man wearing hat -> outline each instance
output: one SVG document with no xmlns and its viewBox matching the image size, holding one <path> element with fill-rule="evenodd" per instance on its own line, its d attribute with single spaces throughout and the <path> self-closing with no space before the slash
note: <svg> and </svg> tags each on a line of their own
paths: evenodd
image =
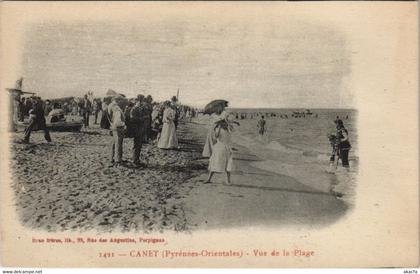
<svg viewBox="0 0 420 274">
<path fill-rule="evenodd" d="M 143 137 L 145 132 L 146 111 L 144 101 L 144 95 L 139 95 L 136 99 L 135 105 L 130 112 L 130 120 L 132 128 L 133 140 L 133 151 L 132 160 L 135 165 L 140 165 L 140 154 L 143 142 Z"/>
<path fill-rule="evenodd" d="M 32 131 L 36 129 L 45 131 L 44 132 L 44 136 L 47 141 L 47 142 L 51 142 L 51 139 L 48 128 L 46 127 L 46 123 L 44 109 L 42 105 L 42 102 L 40 97 L 35 97 L 33 102 L 33 106 L 31 110 L 29 111 L 30 119 L 29 124 L 25 130 L 23 143 L 29 143 L 30 136 Z"/>
<path fill-rule="evenodd" d="M 89 118 L 92 111 L 92 105 L 87 95 L 85 93 L 82 103 L 82 110 L 83 120 L 85 128 L 89 127 Z"/>
<path fill-rule="evenodd" d="M 113 139 L 112 144 L 112 153 L 111 162 L 116 165 L 122 164 L 123 144 L 124 135 L 125 127 L 125 119 L 124 114 L 118 103 L 121 103 L 122 97 L 118 96 L 112 97 L 112 101 L 108 108 L 108 112 L 111 119 L 110 128 L 112 132 Z"/>
</svg>

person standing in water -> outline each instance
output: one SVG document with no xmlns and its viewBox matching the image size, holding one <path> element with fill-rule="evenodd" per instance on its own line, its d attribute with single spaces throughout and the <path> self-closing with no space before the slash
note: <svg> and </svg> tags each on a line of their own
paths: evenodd
<svg viewBox="0 0 420 274">
<path fill-rule="evenodd" d="M 348 161 L 349 150 L 351 149 L 351 145 L 349 141 L 348 131 L 344 126 L 343 122 L 340 118 L 336 123 L 337 134 L 336 135 L 339 141 L 338 146 L 338 147 L 340 158 L 342 162 L 342 166 L 346 168 L 349 168 L 349 159 Z"/>
<path fill-rule="evenodd" d="M 261 118 L 258 122 L 257 126 L 259 130 L 259 135 L 262 136 L 265 134 L 266 130 L 266 119 L 265 121 L 264 116 L 261 116 Z"/>
<path fill-rule="evenodd" d="M 336 125 L 336 135 L 334 135 L 330 136 L 330 141 L 333 146 L 333 153 L 330 159 L 330 163 L 334 165 L 335 159 L 336 161 L 335 157 L 338 157 L 337 161 L 341 159 L 342 165 L 344 168 L 348 169 L 349 167 L 349 159 L 348 161 L 349 150 L 351 149 L 351 145 L 349 141 L 348 132 L 346 128 L 345 128 L 342 119 L 338 119 L 334 121 Z M 338 161 L 337 163 L 336 168 L 338 164 Z"/>
</svg>

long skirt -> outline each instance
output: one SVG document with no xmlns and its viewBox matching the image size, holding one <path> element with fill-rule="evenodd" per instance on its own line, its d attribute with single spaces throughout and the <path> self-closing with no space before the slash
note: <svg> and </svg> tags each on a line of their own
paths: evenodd
<svg viewBox="0 0 420 274">
<path fill-rule="evenodd" d="M 222 142 L 218 141 L 213 147 L 213 151 L 209 161 L 209 171 L 214 172 L 224 172 L 228 171 L 228 172 L 232 171 L 233 167 L 233 156 L 229 146 L 225 144 Z"/>
<path fill-rule="evenodd" d="M 213 129 L 210 129 L 208 132 L 202 154 L 203 157 L 209 157 L 212 155 L 213 147 L 217 140 L 216 141 L 215 133 Z"/>
<path fill-rule="evenodd" d="M 175 124 L 172 122 L 168 122 L 170 123 L 164 123 L 163 126 L 162 130 L 157 146 L 162 149 L 178 148 L 178 142 L 176 134 Z"/>
</svg>

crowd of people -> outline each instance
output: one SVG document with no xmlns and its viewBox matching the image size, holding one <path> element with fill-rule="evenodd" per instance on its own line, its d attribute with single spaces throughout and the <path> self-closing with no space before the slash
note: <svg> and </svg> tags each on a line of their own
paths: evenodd
<svg viewBox="0 0 420 274">
<path fill-rule="evenodd" d="M 18 103 L 18 121 L 24 121 L 25 117 L 29 116 L 29 123 L 25 129 L 23 142 L 28 144 L 32 130 L 43 130 L 45 139 L 51 143 L 51 137 L 46 122 L 65 121 L 65 116 L 75 114 L 82 117 L 84 127 L 88 128 L 92 124 L 89 118 L 94 117 L 93 124 L 100 124 L 101 128 L 109 130 L 112 136 L 111 157 L 111 164 L 117 166 L 122 165 L 124 137 L 133 139 L 133 144 L 131 160 L 134 165 L 141 166 L 140 154 L 143 143 L 152 143 L 161 149 L 178 149 L 179 147 L 176 131 L 180 120 L 190 121 L 198 115 L 198 110 L 178 103 L 175 96 L 170 100 L 160 103 L 154 102 L 152 96 L 139 95 L 135 98 L 129 99 L 122 95 L 112 96 L 101 99 L 92 97 L 87 94 L 82 100 L 66 102 L 62 104 L 48 100 L 43 101 L 40 97 L 34 96 L 20 99 Z M 265 117 L 264 113 L 248 113 L 232 112 L 228 114 L 223 106 L 216 114 L 217 118 L 207 135 L 202 155 L 209 158 L 209 175 L 205 183 L 210 183 L 214 173 L 224 172 L 226 176 L 226 185 L 231 183 L 230 175 L 233 168 L 233 149 L 230 139 L 235 126 L 240 124 L 235 120 L 259 117 L 256 127 L 259 135 L 264 136 L 267 130 Z M 333 151 L 330 161 L 336 163 L 340 159 L 343 167 L 349 168 L 348 154 L 351 147 L 347 131 L 342 120 L 337 117 L 335 121 L 336 127 L 336 133 L 329 136 Z M 274 117 L 271 113 L 267 113 L 270 117 Z"/>
<path fill-rule="evenodd" d="M 160 104 L 154 103 L 151 96 L 144 97 L 143 95 L 139 95 L 135 98 L 127 100 L 122 96 L 113 96 L 109 105 L 105 100 L 102 105 L 101 128 L 110 129 L 113 137 L 112 152 L 111 162 L 115 165 L 120 165 L 122 160 L 123 142 L 123 138 L 133 138 L 133 147 L 132 162 L 136 165 L 140 165 L 140 153 L 143 143 L 153 142 L 161 149 L 179 149 L 176 131 L 180 115 L 186 108 L 177 104 L 176 97 L 170 101 L 166 101 Z"/>
<path fill-rule="evenodd" d="M 198 114 L 197 109 L 180 104 L 175 96 L 170 100 L 160 103 L 154 102 L 152 96 L 139 95 L 135 98 L 127 99 L 124 95 L 109 96 L 102 99 L 94 98 L 89 94 L 85 94 L 82 100 L 72 99 L 60 103 L 49 100 L 44 101 L 39 97 L 34 96 L 26 98 L 20 98 L 17 105 L 18 121 L 23 122 L 25 118 L 29 118 L 29 122 L 25 130 L 23 142 L 29 143 L 31 132 L 35 130 L 44 130 L 46 141 L 51 142 L 51 138 L 46 122 L 52 123 L 65 120 L 67 115 L 74 115 L 82 117 L 83 126 L 88 129 L 92 124 L 100 124 L 100 128 L 108 130 L 113 137 L 111 163 L 117 166 L 122 163 L 123 143 L 124 138 L 133 138 L 132 160 L 133 164 L 140 165 L 140 153 L 143 144 L 151 142 L 161 149 L 179 149 L 176 132 L 180 119 L 189 121 Z M 94 121 L 90 121 L 93 115 Z"/>
</svg>

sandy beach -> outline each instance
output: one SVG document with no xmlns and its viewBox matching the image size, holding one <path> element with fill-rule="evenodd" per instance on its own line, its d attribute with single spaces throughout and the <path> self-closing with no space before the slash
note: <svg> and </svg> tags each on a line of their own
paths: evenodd
<svg viewBox="0 0 420 274">
<path fill-rule="evenodd" d="M 333 223 L 345 215 L 345 213 L 352 205 L 344 199 L 338 198 L 328 191 L 322 191 L 303 183 L 292 177 L 271 172 L 253 167 L 253 163 L 264 162 L 246 147 L 236 144 L 234 153 L 235 169 L 232 173 L 232 185 L 223 185 L 225 178 L 223 174 L 219 174 L 214 177 L 211 184 L 203 184 L 207 176 L 205 172 L 198 176 L 191 179 L 186 183 L 192 185 L 190 193 L 182 199 L 188 207 L 186 214 L 188 220 L 198 229 L 216 229 L 263 226 L 286 226 L 293 225 L 309 227 L 316 226 L 325 226 Z M 198 135 L 202 128 L 194 126 L 191 130 Z"/>
<path fill-rule="evenodd" d="M 201 152 L 207 131 L 204 125 L 194 122 L 180 124 L 178 130 L 180 150 L 160 150 L 150 143 L 143 146 L 141 157 L 143 164 L 140 168 L 130 165 L 132 139 L 124 139 L 124 158 L 127 162 L 121 167 L 110 166 L 110 147 L 111 137 L 108 132 L 95 126 L 79 133 L 61 132 L 52 132 L 53 143 L 46 143 L 41 132 L 35 132 L 31 138 L 31 144 L 27 145 L 15 142 L 23 136 L 21 132 L 15 133 L 11 144 L 13 156 L 13 175 L 15 179 L 12 183 L 15 194 L 16 207 L 23 225 L 31 228 L 52 231 L 68 230 L 83 231 L 94 229 L 106 232 L 115 231 L 189 231 L 201 229 L 230 228 L 244 226 L 300 225 L 309 226 L 321 226 L 330 224 L 342 217 L 348 208 L 348 204 L 330 193 L 317 190 L 306 185 L 291 177 L 269 172 L 250 165 L 261 160 L 244 147 L 237 145 L 234 157 L 237 169 L 232 174 L 233 185 L 228 186 L 222 184 L 224 177 L 216 174 L 211 184 L 203 184 L 207 174 L 208 159 L 201 158 Z"/>
</svg>

